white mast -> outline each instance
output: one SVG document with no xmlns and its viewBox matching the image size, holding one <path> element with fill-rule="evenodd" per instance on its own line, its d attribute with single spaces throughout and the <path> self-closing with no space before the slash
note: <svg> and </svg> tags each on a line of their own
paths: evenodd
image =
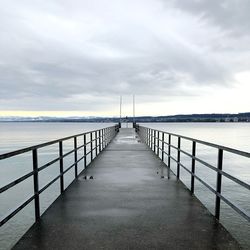
<svg viewBox="0 0 250 250">
<path fill-rule="evenodd" d="M 133 95 L 133 122 L 135 122 L 135 95 Z"/>
<path fill-rule="evenodd" d="M 121 119 L 122 115 L 121 117 L 122 113 L 122 96 L 120 96 L 120 122 L 121 124 Z"/>
</svg>

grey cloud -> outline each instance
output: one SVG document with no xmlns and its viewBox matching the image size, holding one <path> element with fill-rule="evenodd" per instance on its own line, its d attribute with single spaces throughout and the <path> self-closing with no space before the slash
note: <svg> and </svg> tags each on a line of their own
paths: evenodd
<svg viewBox="0 0 250 250">
<path fill-rule="evenodd" d="M 218 26 L 226 30 L 233 35 L 241 36 L 249 35 L 250 29 L 249 13 L 250 7 L 250 1 L 246 0 L 219 0 L 221 1 L 213 0 L 195 0 L 191 1 L 173 0 L 172 4 L 176 7 L 183 10 L 188 11 L 199 16 L 204 19 L 213 22 L 213 24 Z"/>
<path fill-rule="evenodd" d="M 212 35 L 221 37 L 221 42 L 235 48 L 235 45 L 227 35 L 218 34 L 217 26 L 239 32 L 249 26 L 244 13 L 240 18 L 238 5 L 235 12 L 233 1 L 223 1 L 219 6 L 213 1 L 174 1 L 168 6 L 175 15 L 169 15 L 169 9 L 164 9 L 160 1 L 121 1 L 119 6 L 116 1 L 110 1 L 105 4 L 98 5 L 98 1 L 76 1 L 75 4 L 69 1 L 46 3 L 42 1 L 27 1 L 21 2 L 12 0 L 0 9 L 0 54 L 0 99 L 1 109 L 64 110 L 82 110 L 83 106 L 90 110 L 101 110 L 113 105 L 115 98 L 121 94 L 133 94 L 141 95 L 141 100 L 146 101 L 151 95 L 156 100 L 164 100 L 167 95 L 176 97 L 181 96 L 196 95 L 187 87 L 198 89 L 203 86 L 228 86 L 233 81 L 234 67 L 234 61 L 227 64 L 225 60 L 229 55 L 219 49 L 216 39 L 211 39 Z M 135 14 L 130 12 L 135 8 L 141 8 L 141 13 Z M 190 31 L 182 29 L 186 24 L 190 23 Z M 237 54 L 235 60 L 239 61 L 241 56 Z M 199 19 L 210 21 L 199 23 Z M 231 20 L 229 16 L 238 13 Z M 243 27 L 238 27 L 240 23 L 244 23 Z M 250 6 L 240 5 L 249 9 Z M 199 18 L 191 17 L 198 14 Z"/>
</svg>

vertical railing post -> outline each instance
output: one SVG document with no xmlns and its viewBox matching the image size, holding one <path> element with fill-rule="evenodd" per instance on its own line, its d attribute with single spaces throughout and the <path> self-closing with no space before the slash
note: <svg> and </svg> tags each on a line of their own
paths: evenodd
<svg viewBox="0 0 250 250">
<path fill-rule="evenodd" d="M 104 143 L 104 129 L 102 129 L 102 150 L 105 148 Z"/>
<path fill-rule="evenodd" d="M 150 143 L 150 132 L 149 134 L 150 130 L 151 129 L 147 128 L 147 144 L 149 147 Z"/>
<path fill-rule="evenodd" d="M 97 157 L 98 152 L 98 148 L 97 135 L 97 131 L 95 131 L 95 152 Z"/>
<path fill-rule="evenodd" d="M 107 146 L 109 143 L 109 136 L 110 130 L 111 129 L 107 128 Z"/>
<path fill-rule="evenodd" d="M 103 148 L 107 147 L 106 146 L 106 130 L 104 127 L 103 132 L 103 146 L 104 144 Z"/>
<path fill-rule="evenodd" d="M 153 151 L 153 134 L 152 129 L 150 129 L 151 136 L 151 140 L 150 147 Z"/>
<path fill-rule="evenodd" d="M 223 151 L 224 150 L 220 149 L 218 151 L 218 156 L 217 169 L 219 170 L 217 173 L 217 183 L 216 190 L 217 194 L 216 197 L 215 212 L 215 216 L 219 221 L 220 215 L 220 200 L 221 200 L 218 194 L 221 194 L 222 177 L 222 175 L 219 171 L 221 171 L 222 170 L 223 160 Z"/>
<path fill-rule="evenodd" d="M 165 134 L 166 133 L 162 132 L 162 158 L 161 156 L 163 163 L 164 161 L 164 152 L 165 148 L 164 150 L 165 145 L 164 140 Z"/>
<path fill-rule="evenodd" d="M 35 214 L 35 219 L 37 222 L 40 218 L 40 209 L 39 192 L 39 187 L 38 170 L 38 164 L 37 149 L 33 149 L 32 152 L 33 163 L 33 167 L 34 175 L 33 173 L 34 190 L 34 196 Z"/>
<path fill-rule="evenodd" d="M 154 130 L 154 152 L 156 152 L 156 130 Z"/>
<path fill-rule="evenodd" d="M 181 178 L 180 177 L 180 156 L 181 142 L 181 137 L 178 137 L 178 144 L 177 159 L 177 179 Z"/>
<path fill-rule="evenodd" d="M 151 129 L 147 128 L 147 143 L 146 141 L 147 146 L 150 146 L 150 130 Z"/>
<path fill-rule="evenodd" d="M 78 166 L 77 159 L 78 161 L 77 150 L 77 137 L 74 137 L 74 153 L 75 167 L 75 178 L 77 178 L 78 174 Z"/>
<path fill-rule="evenodd" d="M 146 139 L 147 137 L 146 144 L 148 147 L 149 143 L 149 129 L 147 127 L 146 132 Z"/>
<path fill-rule="evenodd" d="M 147 143 L 146 143 L 148 147 L 149 145 L 149 129 L 147 127 Z"/>
<path fill-rule="evenodd" d="M 110 143 L 111 139 L 111 130 L 112 129 L 108 128 L 108 145 Z"/>
<path fill-rule="evenodd" d="M 84 149 L 83 147 L 84 151 L 84 168 L 88 167 L 87 166 L 87 155 L 86 157 L 87 152 L 86 139 L 86 134 L 84 134 Z"/>
<path fill-rule="evenodd" d="M 106 148 L 106 128 L 104 128 L 104 134 L 103 138 L 104 142 L 104 148 Z"/>
<path fill-rule="evenodd" d="M 100 131 L 99 129 L 98 134 L 99 140 L 98 138 L 99 142 L 99 154 L 101 151 L 101 129 Z"/>
<path fill-rule="evenodd" d="M 170 179 L 170 169 L 171 157 L 170 159 L 171 153 L 171 134 L 169 134 L 168 139 L 168 179 Z"/>
<path fill-rule="evenodd" d="M 111 128 L 109 128 L 108 131 L 109 131 L 108 135 L 109 139 L 108 140 L 108 145 L 111 141 Z"/>
<path fill-rule="evenodd" d="M 109 128 L 107 128 L 107 146 L 109 143 Z"/>
<path fill-rule="evenodd" d="M 194 191 L 194 182 L 195 176 L 194 178 L 195 170 L 195 162 L 196 162 L 194 157 L 196 156 L 196 143 L 197 142 L 193 141 L 192 146 L 192 160 L 191 173 L 192 171 L 191 180 L 191 192 L 193 195 Z"/>
<path fill-rule="evenodd" d="M 111 130 L 112 129 L 108 128 L 108 145 L 110 143 L 111 139 Z"/>
<path fill-rule="evenodd" d="M 110 129 L 106 128 L 106 147 L 108 144 L 108 139 L 109 137 L 108 136 L 109 130 Z"/>
<path fill-rule="evenodd" d="M 159 148 L 159 144 L 160 138 L 159 139 L 160 135 L 159 136 L 160 132 L 158 130 L 157 132 L 157 156 L 159 156 L 159 150 L 160 152 Z"/>
<path fill-rule="evenodd" d="M 60 162 L 59 160 L 60 168 L 60 192 L 63 193 L 64 191 L 64 175 L 63 170 L 64 172 L 63 167 L 63 142 L 61 141 L 59 141 L 59 150 Z"/>
<path fill-rule="evenodd" d="M 102 147 L 102 151 L 104 148 L 104 140 L 103 139 L 104 133 L 102 128 L 101 133 L 102 145 L 101 144 Z"/>
<path fill-rule="evenodd" d="M 91 153 L 90 151 L 91 157 L 91 162 L 93 159 L 93 136 L 91 131 L 90 136 L 90 147 Z"/>
<path fill-rule="evenodd" d="M 146 142 L 146 137 L 145 128 L 142 128 L 142 141 L 145 142 Z"/>
<path fill-rule="evenodd" d="M 109 143 L 109 128 L 106 128 L 106 147 Z"/>
<path fill-rule="evenodd" d="M 165 148 L 164 150 L 165 146 L 164 140 L 165 134 L 166 133 L 162 132 L 162 139 L 161 137 L 162 141 L 162 156 L 161 156 L 163 163 L 164 161 L 164 156 L 165 152 L 164 154 Z M 163 169 L 164 171 L 163 167 L 164 169 L 164 164 L 162 164 L 161 171 L 161 178 L 164 178 L 164 172 Z"/>
</svg>

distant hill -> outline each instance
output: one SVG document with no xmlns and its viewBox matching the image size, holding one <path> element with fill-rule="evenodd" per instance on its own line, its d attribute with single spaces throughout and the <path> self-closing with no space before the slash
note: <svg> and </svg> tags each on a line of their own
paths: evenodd
<svg viewBox="0 0 250 250">
<path fill-rule="evenodd" d="M 195 122 L 250 122 L 250 111 L 245 113 L 231 114 L 200 114 L 179 115 L 165 116 L 143 116 L 135 117 L 135 122 Z M 15 117 L 11 116 L 11 117 L 5 116 L 7 117 L 0 117 L 0 122 L 107 122 L 118 123 L 120 119 L 117 117 L 65 117 L 67 118 L 59 117 L 45 117 L 47 116 L 39 117 Z M 122 118 L 122 122 L 133 122 L 133 117 Z"/>
<path fill-rule="evenodd" d="M 247 113 L 229 114 L 225 113 L 215 114 L 217 113 L 209 114 L 197 114 L 181 115 L 165 116 L 149 117 L 151 116 L 139 117 L 137 119 L 138 122 L 249 122 L 250 120 L 250 112 L 245 112 Z"/>
</svg>

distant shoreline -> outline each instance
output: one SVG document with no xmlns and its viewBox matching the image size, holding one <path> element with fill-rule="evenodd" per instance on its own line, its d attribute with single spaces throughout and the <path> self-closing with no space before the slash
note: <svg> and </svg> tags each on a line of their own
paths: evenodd
<svg viewBox="0 0 250 250">
<path fill-rule="evenodd" d="M 250 121 L 212 121 L 206 121 L 202 120 L 198 121 L 197 120 L 195 121 L 136 121 L 136 123 L 250 123 Z M 109 121 L 0 121 L 0 123 L 117 123 L 119 122 Z M 129 122 L 123 121 L 121 122 L 124 123 L 132 123 L 132 121 L 127 121 Z"/>
<path fill-rule="evenodd" d="M 133 118 L 132 116 L 126 117 L 122 117 L 121 122 L 127 122 L 131 123 L 131 122 L 135 121 L 139 123 L 149 123 L 153 122 L 158 123 L 189 122 L 210 122 L 208 123 L 215 122 L 250 122 L 250 111 L 245 113 L 231 114 L 196 114 L 182 115 L 160 116 L 138 116 Z M 50 117 L 46 116 L 36 117 L 30 117 L 6 116 L 4 117 L 0 117 L 0 122 L 62 122 L 85 123 L 116 123 L 120 122 L 120 117 Z"/>
</svg>

